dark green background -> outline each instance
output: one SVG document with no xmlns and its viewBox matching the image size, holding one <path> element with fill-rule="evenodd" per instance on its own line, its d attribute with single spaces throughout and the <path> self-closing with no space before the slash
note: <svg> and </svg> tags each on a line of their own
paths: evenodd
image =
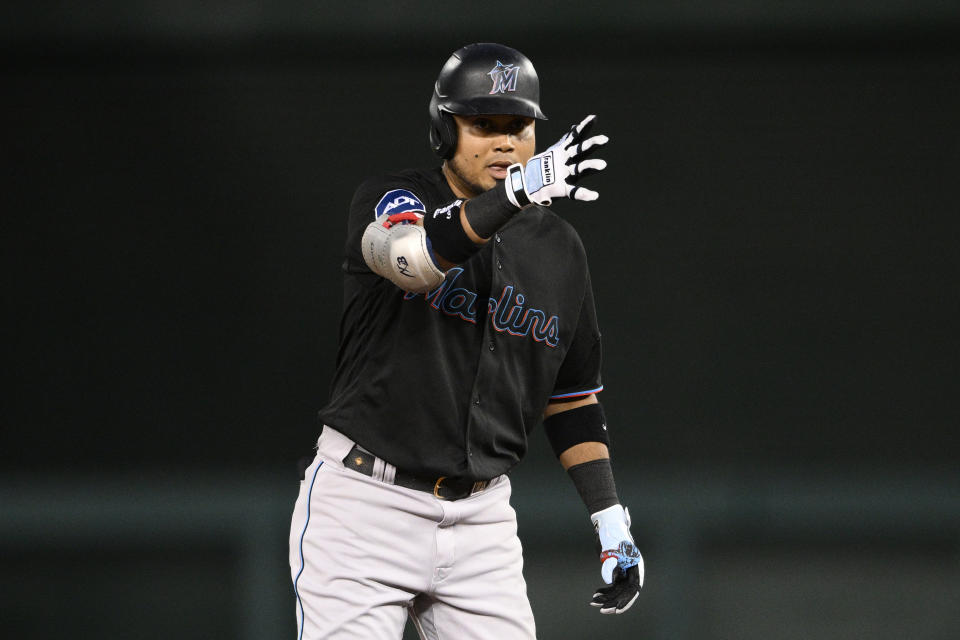
<svg viewBox="0 0 960 640">
<path fill-rule="evenodd" d="M 285 554 L 285 522 L 296 491 L 295 460 L 310 451 L 333 368 L 340 303 L 339 267 L 346 209 L 360 179 L 388 169 L 433 164 L 426 140 L 426 107 L 432 82 L 449 52 L 470 41 L 499 40 L 523 50 L 537 64 L 548 121 L 537 126 L 541 149 L 589 112 L 610 137 L 607 171 L 593 179 L 600 201 L 553 207 L 577 227 L 588 250 L 605 347 L 604 394 L 623 501 L 630 505 L 651 576 L 638 613 L 602 624 L 635 637 L 946 637 L 960 620 L 947 604 L 958 599 L 958 257 L 957 185 L 960 166 L 960 17 L 941 3 L 715 4 L 660 9 L 617 4 L 583 17 L 572 2 L 520 23 L 498 12 L 407 2 L 384 9 L 370 2 L 335 8 L 296 2 L 203 7 L 138 3 L 9 14 L 1 30 L 4 322 L 8 397 L 0 443 L 6 522 L 0 531 L 5 637 L 51 637 L 71 628 L 81 637 L 249 637 L 241 602 L 274 602 L 281 613 L 269 637 L 293 637 L 292 596 L 286 575 L 275 575 L 275 593 L 250 595 L 241 565 L 258 554 Z M 587 637 L 597 616 L 581 604 L 597 581 L 588 521 L 539 432 L 514 481 L 531 593 L 543 637 Z M 236 500 L 240 521 L 264 519 L 261 546 L 236 548 L 228 531 L 205 523 L 143 537 L 149 515 L 126 514 L 126 502 L 172 506 L 196 501 L 199 515 Z M 251 504 L 239 482 L 264 494 Z"/>
</svg>

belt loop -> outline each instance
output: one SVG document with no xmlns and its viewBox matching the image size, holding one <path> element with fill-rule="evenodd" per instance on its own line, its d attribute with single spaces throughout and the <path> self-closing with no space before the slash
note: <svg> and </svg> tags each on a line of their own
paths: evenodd
<svg viewBox="0 0 960 640">
<path fill-rule="evenodd" d="M 390 484 L 395 484 L 395 478 L 397 470 L 395 466 L 383 460 L 384 469 L 383 467 L 383 482 Z"/>
<path fill-rule="evenodd" d="M 386 483 L 385 474 L 385 461 L 378 457 L 374 457 L 374 461 L 372 471 L 372 477 L 376 480 Z"/>
</svg>

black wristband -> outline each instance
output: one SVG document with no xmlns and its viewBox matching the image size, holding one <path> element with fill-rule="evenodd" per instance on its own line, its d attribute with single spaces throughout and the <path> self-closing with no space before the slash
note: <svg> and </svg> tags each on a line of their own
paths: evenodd
<svg viewBox="0 0 960 640">
<path fill-rule="evenodd" d="M 427 214 L 424 218 L 424 228 L 433 251 L 437 255 L 450 262 L 458 264 L 465 261 L 479 250 L 482 245 L 478 245 L 472 242 L 464 229 L 460 219 L 461 201 L 457 200 L 446 207 L 440 208 L 432 214 Z"/>
<path fill-rule="evenodd" d="M 469 200 L 465 211 L 467 219 L 475 233 L 482 238 L 489 238 L 521 209 L 509 201 L 504 185 L 504 181 L 498 180 L 493 188 Z"/>
<path fill-rule="evenodd" d="M 590 514 L 598 513 L 597 512 L 619 503 L 610 460 L 607 457 L 572 466 L 567 471 L 573 483 Z"/>
<path fill-rule="evenodd" d="M 572 446 L 585 442 L 599 442 L 609 445 L 609 438 L 601 403 L 592 403 L 554 414 L 544 420 L 544 431 L 557 457 Z"/>
</svg>

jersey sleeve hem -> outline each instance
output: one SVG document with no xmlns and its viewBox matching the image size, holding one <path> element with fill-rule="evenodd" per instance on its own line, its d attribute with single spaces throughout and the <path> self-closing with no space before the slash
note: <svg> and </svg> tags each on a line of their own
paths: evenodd
<svg viewBox="0 0 960 640">
<path fill-rule="evenodd" d="M 605 388 L 601 385 L 593 389 L 576 391 L 552 395 L 550 396 L 549 400 L 567 399 L 585 396 L 601 392 Z"/>
</svg>

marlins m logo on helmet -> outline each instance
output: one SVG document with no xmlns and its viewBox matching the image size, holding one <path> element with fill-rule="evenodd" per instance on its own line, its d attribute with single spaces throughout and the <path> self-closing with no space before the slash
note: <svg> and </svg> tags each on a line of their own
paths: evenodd
<svg viewBox="0 0 960 640">
<path fill-rule="evenodd" d="M 516 91 L 520 68 L 512 64 L 505 65 L 498 59 L 497 64 L 488 74 L 493 79 L 493 85 L 490 94 L 503 93 Z"/>
</svg>

